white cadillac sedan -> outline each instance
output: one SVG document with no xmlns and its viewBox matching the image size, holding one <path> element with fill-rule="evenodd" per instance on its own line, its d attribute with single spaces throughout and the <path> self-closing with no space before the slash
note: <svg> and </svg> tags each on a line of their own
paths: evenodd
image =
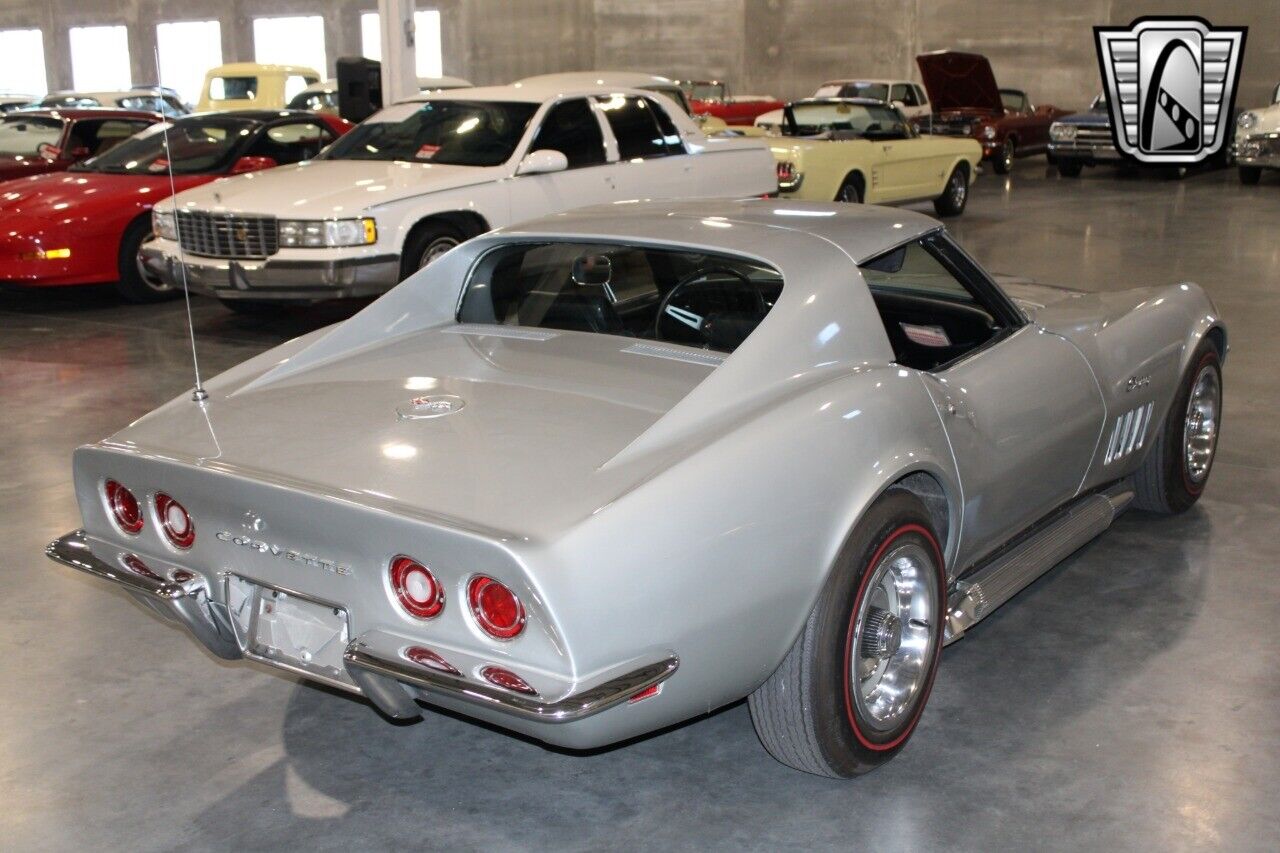
<svg viewBox="0 0 1280 853">
<path fill-rule="evenodd" d="M 304 302 L 381 293 L 465 240 L 499 226 L 586 205 L 640 199 L 735 198 L 776 193 L 776 171 L 768 149 L 753 139 L 708 139 L 675 103 L 655 92 L 604 86 L 575 87 L 536 82 L 434 93 L 381 110 L 310 162 L 229 178 L 180 194 L 154 211 L 155 239 L 143 246 L 139 260 L 152 275 L 218 298 L 234 310 L 249 311 L 284 302 Z"/>
</svg>

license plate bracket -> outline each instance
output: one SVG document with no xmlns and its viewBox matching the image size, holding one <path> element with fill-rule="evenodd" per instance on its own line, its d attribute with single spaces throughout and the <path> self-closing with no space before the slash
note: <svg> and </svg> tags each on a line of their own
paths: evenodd
<svg viewBox="0 0 1280 853">
<path fill-rule="evenodd" d="M 348 614 L 345 608 L 298 593 L 266 585 L 232 574 L 228 579 L 227 601 L 242 649 L 246 657 L 279 667 L 349 690 L 358 690 L 345 669 L 343 654 L 350 639 Z"/>
</svg>

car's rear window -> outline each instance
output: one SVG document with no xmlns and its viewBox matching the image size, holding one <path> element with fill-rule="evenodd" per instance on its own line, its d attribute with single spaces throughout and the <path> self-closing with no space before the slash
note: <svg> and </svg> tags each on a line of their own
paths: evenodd
<svg viewBox="0 0 1280 853">
<path fill-rule="evenodd" d="M 505 325 L 599 333 L 696 347 L 721 352 L 733 352 L 755 329 L 778 300 L 784 283 L 778 271 L 756 262 L 730 256 L 617 244 L 615 243 L 518 243 L 488 252 L 477 265 L 466 288 L 459 315 L 460 322 Z"/>
<path fill-rule="evenodd" d="M 214 100 L 253 100 L 259 88 L 257 76 L 219 76 L 211 79 L 209 86 L 209 99 Z"/>
</svg>

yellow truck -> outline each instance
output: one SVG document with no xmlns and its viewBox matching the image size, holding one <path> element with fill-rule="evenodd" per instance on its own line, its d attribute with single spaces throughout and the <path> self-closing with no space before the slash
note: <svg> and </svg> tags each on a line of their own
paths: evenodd
<svg viewBox="0 0 1280 853">
<path fill-rule="evenodd" d="M 321 80 L 321 74 L 314 69 L 302 66 L 249 63 L 230 63 L 210 69 L 206 74 L 200 99 L 196 108 L 197 112 L 238 110 L 245 109 L 285 109 L 294 96 Z"/>
</svg>

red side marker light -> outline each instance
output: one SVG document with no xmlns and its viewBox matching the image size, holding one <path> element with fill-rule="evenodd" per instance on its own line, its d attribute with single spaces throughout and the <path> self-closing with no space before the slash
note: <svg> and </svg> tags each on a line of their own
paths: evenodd
<svg viewBox="0 0 1280 853">
<path fill-rule="evenodd" d="M 657 695 L 661 692 L 661 683 L 655 683 L 631 696 L 628 700 L 628 703 L 634 703 L 639 702 Z"/>
<path fill-rule="evenodd" d="M 480 672 L 481 676 L 491 683 L 508 690 L 525 694 L 537 696 L 537 692 L 523 679 L 514 673 L 504 668 L 490 665 L 483 668 Z"/>
<path fill-rule="evenodd" d="M 410 661 L 424 667 L 451 675 L 461 677 L 462 673 L 455 667 L 437 653 L 429 649 L 419 646 L 413 646 L 406 649 L 403 653 L 404 657 Z"/>
</svg>

